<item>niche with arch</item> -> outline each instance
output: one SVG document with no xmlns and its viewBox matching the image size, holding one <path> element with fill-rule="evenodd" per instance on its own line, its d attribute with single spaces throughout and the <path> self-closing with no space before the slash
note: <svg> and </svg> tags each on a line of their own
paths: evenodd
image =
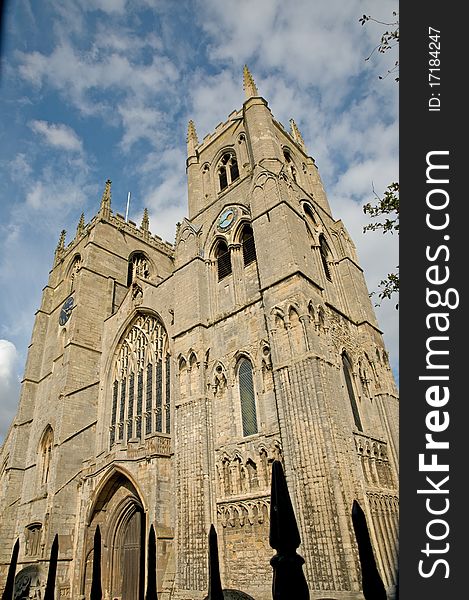
<svg viewBox="0 0 469 600">
<path fill-rule="evenodd" d="M 144 279 L 149 279 L 151 274 L 150 262 L 147 256 L 142 252 L 137 251 L 132 253 L 129 257 L 128 261 L 127 282 L 127 287 L 130 287 L 137 277 Z"/>
</svg>

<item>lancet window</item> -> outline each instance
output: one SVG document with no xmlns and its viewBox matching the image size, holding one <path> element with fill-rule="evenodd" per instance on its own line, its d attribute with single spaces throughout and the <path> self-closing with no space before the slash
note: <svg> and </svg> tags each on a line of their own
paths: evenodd
<svg viewBox="0 0 469 600">
<path fill-rule="evenodd" d="M 359 413 L 352 380 L 352 366 L 349 359 L 344 352 L 342 355 L 342 363 L 344 376 L 346 384 L 347 391 L 351 405 L 354 421 L 356 426 L 359 431 L 363 431 L 362 425 Z"/>
<path fill-rule="evenodd" d="M 329 281 L 332 281 L 331 274 L 329 266 L 329 262 L 330 250 L 324 236 L 321 234 L 319 237 L 319 246 L 320 254 L 324 270 L 326 277 Z"/>
<path fill-rule="evenodd" d="M 53 442 L 53 431 L 49 424 L 45 430 L 42 437 L 40 445 L 41 469 L 41 481 L 42 485 L 46 485 L 49 481 L 52 458 Z"/>
<path fill-rule="evenodd" d="M 238 378 L 242 420 L 243 436 L 255 435 L 258 431 L 257 418 L 255 397 L 252 366 L 251 362 L 247 358 L 243 358 L 239 361 L 238 368 Z"/>
<path fill-rule="evenodd" d="M 242 230 L 241 239 L 244 266 L 246 266 L 255 261 L 256 261 L 256 250 L 255 246 L 253 233 L 251 225 L 245 225 Z"/>
<path fill-rule="evenodd" d="M 218 169 L 218 175 L 219 179 L 220 191 L 224 190 L 227 187 L 233 182 L 239 178 L 239 171 L 236 157 L 234 152 L 225 152 L 220 161 Z"/>
<path fill-rule="evenodd" d="M 221 280 L 232 273 L 232 269 L 230 252 L 226 243 L 221 240 L 217 245 L 215 254 L 217 263 L 218 280 Z"/>
<path fill-rule="evenodd" d="M 287 167 L 287 170 L 294 181 L 297 182 L 296 172 L 296 168 L 293 161 L 289 150 L 284 148 L 284 152 L 283 152 Z"/>
<path fill-rule="evenodd" d="M 309 223 L 313 225 L 313 226 L 317 226 L 317 222 L 312 208 L 311 207 L 308 203 L 304 203 L 303 205 L 303 209 Z"/>
<path fill-rule="evenodd" d="M 154 316 L 141 314 L 136 319 L 119 346 L 114 368 L 111 396 L 112 400 L 110 434 L 110 445 L 132 441 L 141 441 L 147 436 L 157 433 L 170 433 L 171 420 L 170 409 L 170 358 L 168 348 L 168 336 L 160 321 Z"/>
</svg>

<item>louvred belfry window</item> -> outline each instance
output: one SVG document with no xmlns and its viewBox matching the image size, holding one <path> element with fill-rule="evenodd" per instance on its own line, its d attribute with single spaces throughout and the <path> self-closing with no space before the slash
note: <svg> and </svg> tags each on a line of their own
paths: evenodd
<svg viewBox="0 0 469 600">
<path fill-rule="evenodd" d="M 252 366 L 249 360 L 243 358 L 240 362 L 238 368 L 239 394 L 240 396 L 243 436 L 255 435 L 258 431 L 256 408 L 254 388 L 252 370 Z"/>
<path fill-rule="evenodd" d="M 234 152 L 226 152 L 222 157 L 219 164 L 218 171 L 220 191 L 224 190 L 227 187 L 233 182 L 239 178 L 239 171 L 236 157 Z"/>
<path fill-rule="evenodd" d="M 160 322 L 155 316 L 142 314 L 137 317 L 119 345 L 114 366 L 114 374 L 111 395 L 110 445 L 132 441 L 141 441 L 147 436 L 156 433 L 170 433 L 170 358 L 168 348 L 168 335 Z"/>
<path fill-rule="evenodd" d="M 241 237 L 241 241 L 243 254 L 244 267 L 256 261 L 256 252 L 253 233 L 251 226 L 247 225 L 243 229 Z"/>
<path fill-rule="evenodd" d="M 232 273 L 232 269 L 230 252 L 227 245 L 224 241 L 219 241 L 216 251 L 217 268 L 218 274 L 218 280 L 221 280 Z"/>
</svg>

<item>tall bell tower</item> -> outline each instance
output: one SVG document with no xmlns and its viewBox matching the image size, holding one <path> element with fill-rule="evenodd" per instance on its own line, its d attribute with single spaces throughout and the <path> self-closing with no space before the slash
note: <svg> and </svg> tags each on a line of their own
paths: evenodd
<svg viewBox="0 0 469 600">
<path fill-rule="evenodd" d="M 175 354 L 178 358 L 179 396 L 176 402 L 176 464 L 181 465 L 176 483 L 178 498 L 178 558 L 186 567 L 176 571 L 179 590 L 206 589 L 206 545 L 197 542 L 212 522 L 218 526 L 223 586 L 244 591 L 256 597 L 270 598 L 268 528 L 270 465 L 275 458 L 283 460 L 300 527 L 306 574 L 313 598 L 361 598 L 361 574 L 351 516 L 353 501 L 357 500 L 366 513 L 379 569 L 391 596 L 396 582 L 397 536 L 397 394 L 387 356 L 352 240 L 342 222 L 333 217 L 314 159 L 308 155 L 302 135 L 292 118 L 288 132 L 272 115 L 265 99 L 261 97 L 248 68 L 244 68 L 245 104 L 199 143 L 193 121 L 189 123 L 187 164 L 189 216 L 179 227 L 174 254 L 179 288 L 190 301 L 175 307 Z M 202 530 L 199 517 L 205 515 Z"/>
</svg>

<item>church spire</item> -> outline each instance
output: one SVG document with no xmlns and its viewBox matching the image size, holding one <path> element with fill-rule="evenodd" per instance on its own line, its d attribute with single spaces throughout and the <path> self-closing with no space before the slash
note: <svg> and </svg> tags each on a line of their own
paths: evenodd
<svg viewBox="0 0 469 600">
<path fill-rule="evenodd" d="M 259 94 L 256 85 L 252 76 L 246 64 L 243 70 L 243 88 L 245 92 L 246 100 L 254 96 L 258 96 Z"/>
<path fill-rule="evenodd" d="M 305 151 L 305 144 L 302 136 L 293 118 L 290 119 L 291 134 L 293 138 L 304 151 Z"/>
<path fill-rule="evenodd" d="M 196 146 L 198 146 L 198 140 L 194 122 L 191 119 L 188 124 L 187 141 L 187 149 L 188 157 L 196 156 Z"/>
<path fill-rule="evenodd" d="M 100 211 L 104 217 L 109 218 L 111 210 L 111 180 L 108 179 L 105 184 L 105 188 L 102 197 L 101 202 Z"/>
<path fill-rule="evenodd" d="M 76 233 L 76 237 L 79 237 L 83 232 L 85 227 L 84 212 L 82 212 L 78 223 Z"/>
</svg>

